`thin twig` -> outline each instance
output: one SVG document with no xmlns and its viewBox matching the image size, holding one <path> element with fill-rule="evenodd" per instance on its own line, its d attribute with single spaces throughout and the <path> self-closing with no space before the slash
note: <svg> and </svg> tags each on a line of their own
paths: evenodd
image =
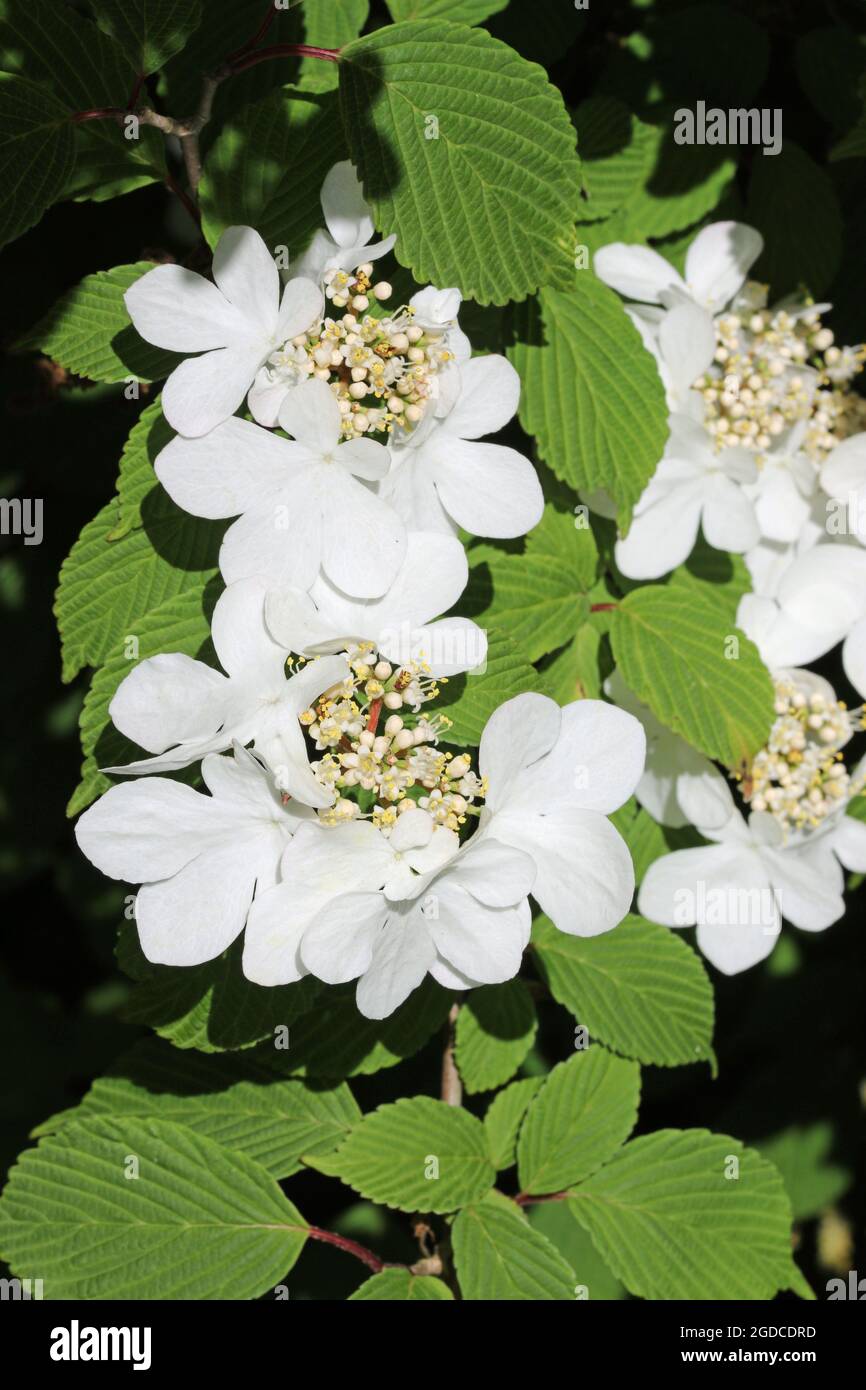
<svg viewBox="0 0 866 1390">
<path fill-rule="evenodd" d="M 310 1238 L 333 1246 L 351 1254 L 376 1273 L 381 1272 L 386 1266 L 385 1262 L 373 1252 L 355 1241 L 334 1232 L 328 1231 L 311 1225 L 306 1232 Z"/>
<path fill-rule="evenodd" d="M 441 1080 L 441 1098 L 446 1104 L 457 1107 L 461 1106 L 463 1093 L 462 1082 L 454 1060 L 454 1051 L 456 1026 L 460 1005 L 456 1002 L 450 1010 L 446 1026 L 446 1043 L 443 1054 Z"/>
<path fill-rule="evenodd" d="M 535 1195 L 523 1193 L 518 1194 L 514 1199 L 515 1203 L 521 1206 L 526 1206 L 550 1202 L 562 1201 L 568 1199 L 572 1194 L 566 1190 L 558 1193 L 539 1195 Z"/>
</svg>

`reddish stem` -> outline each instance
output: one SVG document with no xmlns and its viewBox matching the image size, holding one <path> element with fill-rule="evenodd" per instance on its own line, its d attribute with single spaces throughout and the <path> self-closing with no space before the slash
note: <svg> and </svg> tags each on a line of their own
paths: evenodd
<svg viewBox="0 0 866 1390">
<path fill-rule="evenodd" d="M 614 611 L 620 606 L 616 603 L 599 603 L 590 606 L 590 612 L 592 613 L 610 611 Z"/>
<path fill-rule="evenodd" d="M 373 700 L 369 708 L 368 719 L 366 727 L 367 731 L 375 733 L 380 715 L 383 702 L 381 698 Z"/>
<path fill-rule="evenodd" d="M 339 50 L 320 48 L 304 44 L 277 44 L 245 54 L 235 61 L 229 63 L 232 73 L 239 73 L 261 62 L 274 58 L 297 56 L 314 57 L 331 61 L 339 61 Z"/>
<path fill-rule="evenodd" d="M 172 175 L 168 174 L 165 179 L 165 183 L 170 192 L 177 196 L 197 226 L 201 228 L 201 212 L 197 205 Z"/>
<path fill-rule="evenodd" d="M 513 1199 L 518 1205 L 523 1206 L 566 1200 L 572 1195 L 568 1192 L 564 1191 L 552 1194 L 536 1195 L 520 1193 Z"/>
<path fill-rule="evenodd" d="M 357 1242 L 321 1228 L 310 1226 L 307 1233 L 313 1239 L 333 1246 L 353 1255 L 376 1273 L 380 1273 L 385 1267 L 385 1262 L 371 1251 Z"/>
<path fill-rule="evenodd" d="M 70 116 L 70 120 L 74 123 L 80 123 L 91 120 L 114 118 L 115 119 L 125 116 L 127 112 L 121 108 L 111 107 L 104 107 L 87 110 L 74 113 Z"/>
<path fill-rule="evenodd" d="M 226 63 L 230 64 L 236 59 L 253 49 L 267 33 L 276 14 L 276 8 L 274 0 L 270 0 L 267 12 L 258 30 L 253 37 L 246 42 L 237 50 L 226 57 Z"/>
<path fill-rule="evenodd" d="M 127 105 L 127 109 L 129 112 L 133 111 L 138 102 L 142 87 L 145 81 L 146 74 L 142 73 L 138 73 L 134 86 Z"/>
</svg>

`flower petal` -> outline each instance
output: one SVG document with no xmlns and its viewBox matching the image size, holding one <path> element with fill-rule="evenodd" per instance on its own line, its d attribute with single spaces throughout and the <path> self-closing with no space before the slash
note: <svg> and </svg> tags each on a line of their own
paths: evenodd
<svg viewBox="0 0 866 1390">
<path fill-rule="evenodd" d="M 161 398 L 164 415 L 170 424 L 182 435 L 192 438 L 202 436 L 232 417 L 243 401 L 265 355 L 258 344 L 242 343 L 236 346 L 224 347 L 184 361 L 166 379 Z"/>
<path fill-rule="evenodd" d="M 280 409 L 279 420 L 282 428 L 309 451 L 317 456 L 334 453 L 340 440 L 341 417 L 336 398 L 327 382 L 317 379 L 312 379 L 301 383 L 285 399 Z"/>
<path fill-rule="evenodd" d="M 142 949 L 147 959 L 155 963 L 179 966 L 194 966 L 213 959 L 227 949 L 244 928 L 255 886 L 257 865 L 254 841 L 247 837 L 204 852 L 171 878 L 145 885 L 137 895 L 135 912 Z"/>
<path fill-rule="evenodd" d="M 503 538 L 523 536 L 537 524 L 543 512 L 544 498 L 536 472 L 530 461 L 513 449 L 499 445 L 470 442 L 437 433 L 431 439 L 424 451 L 434 462 L 436 484 L 440 499 L 447 512 L 458 524 L 476 535 Z"/>
<path fill-rule="evenodd" d="M 200 352 L 223 347 L 245 336 L 248 330 L 243 318 L 226 300 L 214 284 L 200 275 L 176 265 L 161 265 L 146 273 L 125 292 L 124 300 L 135 328 L 147 341 L 161 348 L 179 352 Z"/>
<path fill-rule="evenodd" d="M 172 499 L 184 510 L 196 516 L 218 519 L 239 515 L 272 496 L 279 488 L 291 481 L 293 474 L 293 452 L 285 442 L 247 421 L 231 419 L 218 426 L 204 439 L 175 438 L 161 451 L 155 462 L 156 475 Z"/>
<path fill-rule="evenodd" d="M 332 583 L 350 595 L 373 598 L 382 595 L 394 580 L 403 562 L 406 548 L 406 528 L 394 510 L 361 483 L 344 474 L 331 501 L 330 511 L 322 531 L 322 568 Z"/>
<path fill-rule="evenodd" d="M 248 331 L 272 343 L 276 332 L 279 308 L 280 286 L 279 272 L 273 257 L 258 232 L 247 226 L 227 227 L 221 235 L 214 253 L 212 271 L 215 282 L 226 299 L 248 323 Z"/>
<path fill-rule="evenodd" d="M 721 221 L 711 224 L 698 233 L 688 250 L 685 265 L 685 282 L 698 303 L 715 313 L 731 300 L 740 289 L 751 267 L 763 250 L 763 239 L 759 232 L 749 226 L 732 221 Z"/>
<path fill-rule="evenodd" d="M 497 708 L 486 724 L 481 737 L 479 752 L 479 765 L 481 776 L 489 781 L 489 791 L 485 804 L 490 811 L 496 811 L 506 803 L 515 781 L 523 771 L 545 755 L 555 744 L 560 734 L 562 715 L 560 707 L 549 697 L 533 693 L 525 693 L 508 700 Z"/>
<path fill-rule="evenodd" d="M 118 731 L 150 753 L 159 754 L 177 744 L 211 737 L 222 724 L 229 692 L 226 678 L 210 667 L 182 653 L 166 653 L 141 661 L 121 682 L 109 705 L 109 714 Z"/>
<path fill-rule="evenodd" d="M 375 940 L 371 963 L 359 981 L 356 992 L 357 1007 L 365 1017 L 376 1019 L 389 1017 L 422 982 L 435 957 L 436 951 L 423 919 L 416 911 L 403 914 L 393 913 Z"/>
<path fill-rule="evenodd" d="M 683 280 L 664 257 L 649 248 L 621 243 L 612 243 L 598 250 L 593 257 L 593 268 L 601 280 L 627 298 L 649 303 L 660 303 L 662 295 L 673 287 L 685 289 Z"/>
<path fill-rule="evenodd" d="M 517 412 L 520 395 L 520 379 L 516 370 L 504 356 L 489 354 L 466 361 L 460 368 L 460 395 L 447 417 L 446 432 L 465 440 L 475 440 L 504 428 Z"/>
</svg>

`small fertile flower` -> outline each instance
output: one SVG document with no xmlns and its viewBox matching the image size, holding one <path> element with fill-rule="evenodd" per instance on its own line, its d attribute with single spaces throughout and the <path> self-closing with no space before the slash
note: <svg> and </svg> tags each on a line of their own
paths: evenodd
<svg viewBox="0 0 866 1390">
<path fill-rule="evenodd" d="M 183 361 L 167 378 L 161 397 L 166 420 L 182 435 L 198 438 L 230 418 L 241 405 L 261 366 L 281 343 L 305 332 L 321 318 L 324 301 L 320 288 L 307 278 L 293 278 L 281 292 L 279 271 L 261 236 L 249 227 L 230 227 L 222 234 L 213 258 L 214 282 L 176 265 L 161 265 L 146 273 L 126 291 L 124 299 L 135 328 L 149 342 L 174 352 L 200 354 Z"/>
<path fill-rule="evenodd" d="M 382 493 L 411 529 L 455 533 L 460 526 L 476 535 L 503 538 L 521 536 L 538 524 L 543 510 L 543 494 L 532 463 L 512 448 L 478 441 L 482 436 L 502 429 L 516 413 L 521 383 L 515 369 L 500 355 L 487 355 L 453 367 L 442 380 L 442 390 L 435 414 L 429 412 L 417 431 L 397 441 L 392 449 L 392 470 L 382 487 Z"/>
<path fill-rule="evenodd" d="M 716 314 L 733 299 L 741 288 L 751 267 L 763 250 L 763 241 L 759 233 L 748 226 L 731 221 L 712 223 L 697 234 L 687 252 L 684 277 L 680 275 L 662 255 L 646 247 L 616 243 L 601 248 L 594 256 L 593 265 L 599 278 L 628 299 L 669 308 L 689 298 L 712 314 Z"/>
<path fill-rule="evenodd" d="M 760 535 L 753 504 L 742 485 L 754 481 L 757 473 L 754 458 L 745 449 L 714 450 L 712 440 L 700 424 L 679 413 L 671 417 L 671 433 L 664 457 L 637 503 L 628 535 L 615 546 L 616 563 L 623 574 L 634 579 L 653 579 L 671 571 L 689 557 L 701 527 L 706 541 L 716 549 L 741 553 L 756 545 Z"/>
<path fill-rule="evenodd" d="M 317 230 L 308 249 L 291 268 L 292 275 L 305 277 L 318 283 L 325 280 L 330 271 L 350 271 L 361 264 L 378 260 L 392 249 L 396 241 L 395 234 L 373 245 L 374 224 L 370 210 L 364 198 L 360 182 L 350 161 L 343 161 L 333 166 L 324 180 L 321 191 L 321 204 L 327 230 Z"/>
<path fill-rule="evenodd" d="M 210 796 L 163 777 L 146 778 L 111 788 L 80 817 L 74 833 L 85 856 L 108 877 L 142 885 L 136 899 L 135 915 L 143 951 L 150 961 L 177 966 L 195 966 L 219 956 L 243 930 L 253 899 L 278 882 L 280 856 L 294 833 L 314 812 L 291 801 L 286 804 L 272 777 L 251 754 L 236 744 L 233 757 L 210 754 L 202 762 L 202 776 Z"/>
<path fill-rule="evenodd" d="M 844 806 L 819 830 L 789 838 L 771 813 L 754 811 L 747 822 L 736 808 L 728 786 L 720 774 L 715 787 L 693 785 L 684 794 L 684 807 L 691 821 L 710 844 L 667 854 L 651 864 L 638 893 L 638 909 L 648 919 L 672 927 L 697 926 L 697 942 L 704 955 L 723 973 L 731 975 L 751 967 L 770 954 L 780 931 L 782 918 L 804 930 L 821 931 L 845 914 L 843 868 L 866 870 L 866 826 L 844 814 Z"/>
<path fill-rule="evenodd" d="M 378 658 L 399 665 L 419 663 L 434 676 L 452 676 L 483 664 L 487 649 L 486 635 L 473 621 L 462 617 L 438 618 L 458 601 L 468 581 L 468 565 L 464 548 L 456 537 L 434 533 L 408 532 L 404 561 L 393 583 L 380 599 L 364 600 L 350 598 L 320 574 L 307 592 L 297 589 L 270 592 L 266 601 L 266 620 L 273 636 L 290 650 L 307 655 L 344 650 L 347 646 L 368 643 L 372 665 Z"/>
<path fill-rule="evenodd" d="M 345 681 L 350 673 L 346 660 L 333 655 L 302 665 L 287 677 L 288 649 L 274 641 L 264 625 L 265 582 L 253 577 L 228 586 L 216 604 L 212 620 L 212 641 L 226 675 L 181 653 L 166 653 L 141 661 L 121 683 L 108 709 L 116 728 L 155 756 L 105 771 L 133 774 L 174 771 L 238 743 L 251 743 L 277 777 L 282 791 L 308 806 L 324 807 L 335 799 L 311 772 L 300 717 L 320 695 Z"/>
<path fill-rule="evenodd" d="M 342 590 L 359 598 L 383 595 L 399 571 L 406 550 L 406 529 L 394 510 L 367 485 L 385 477 L 390 461 L 386 447 L 361 437 L 342 441 L 340 410 L 328 384 L 313 379 L 285 398 L 280 413 L 280 424 L 293 440 L 284 440 L 245 420 L 228 420 L 205 439 L 176 438 L 160 453 L 155 466 L 158 477 L 175 503 L 194 515 L 213 518 L 240 517 L 226 532 L 220 554 L 220 566 L 227 583 L 256 575 L 266 577 L 273 587 L 309 589 L 321 569 Z"/>
</svg>

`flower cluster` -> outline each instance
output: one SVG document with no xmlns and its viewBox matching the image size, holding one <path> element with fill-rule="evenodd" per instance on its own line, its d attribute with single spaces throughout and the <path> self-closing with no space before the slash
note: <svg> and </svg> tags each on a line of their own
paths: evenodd
<svg viewBox="0 0 866 1390">
<path fill-rule="evenodd" d="M 817 830 L 862 790 L 862 779 L 851 779 L 841 750 L 855 732 L 864 728 L 863 710 L 850 712 L 827 683 L 810 672 L 789 671 L 776 678 L 775 719 L 767 745 L 754 758 L 740 788 L 745 802 L 756 812 L 769 812 L 781 826 L 786 842 L 795 834 Z"/>
<path fill-rule="evenodd" d="M 368 1017 L 387 1017 L 429 974 L 451 990 L 507 980 L 518 971 L 531 928 L 530 893 L 561 930 L 587 936 L 614 928 L 630 907 L 635 879 L 627 847 L 607 818 L 630 796 L 643 771 L 645 743 L 640 722 L 611 704 L 586 699 L 561 709 L 544 695 L 523 694 L 495 709 L 481 736 L 478 762 L 450 742 L 451 719 L 434 705 L 446 681 L 484 666 L 486 635 L 469 619 L 446 615 L 466 588 L 468 565 L 458 529 L 503 538 L 524 535 L 541 517 L 543 496 L 532 463 L 508 446 L 477 441 L 505 426 L 517 410 L 520 380 L 508 361 L 494 354 L 475 358 L 457 322 L 461 294 L 428 286 L 392 310 L 392 286 L 373 269 L 395 240 L 372 243 L 373 224 L 352 165 L 340 164 L 328 175 L 321 194 L 325 224 L 282 282 L 274 258 L 253 228 L 229 228 L 213 254 L 213 282 L 174 266 L 157 266 L 125 295 L 133 322 L 145 339 L 188 355 L 166 380 L 162 409 L 177 434 L 155 460 L 156 475 L 175 502 L 192 515 L 231 519 L 220 549 L 220 570 L 226 585 L 212 613 L 212 642 L 221 670 L 174 651 L 139 662 L 121 684 L 109 707 L 115 725 L 148 755 L 110 771 L 133 779 L 112 787 L 77 823 L 78 844 L 106 874 L 140 884 L 135 915 L 144 953 L 155 962 L 190 966 L 215 958 L 244 932 L 244 974 L 261 985 L 283 985 L 310 973 L 331 984 L 357 979 L 357 1005 Z M 206 794 L 161 775 L 200 763 Z"/>
<path fill-rule="evenodd" d="M 781 912 L 795 925 L 819 931 L 842 915 L 842 867 L 866 872 L 866 824 L 846 813 L 865 788 L 863 766 L 847 769 L 842 749 L 864 727 L 862 710 L 848 711 L 827 682 L 804 667 L 843 642 L 843 667 L 857 691 L 866 693 L 866 400 L 852 388 L 866 358 L 863 347 L 839 347 L 823 318 L 830 307 L 800 295 L 769 306 L 767 287 L 746 278 L 763 247 L 759 233 L 741 224 L 720 221 L 701 230 L 688 249 L 683 276 L 653 250 L 616 244 L 602 249 L 594 260 L 598 275 L 627 298 L 627 311 L 657 363 L 667 395 L 670 432 L 665 453 L 636 507 L 631 530 L 616 543 L 616 564 L 629 578 L 657 578 L 688 559 L 700 531 L 711 546 L 743 555 L 753 588 L 740 599 L 736 622 L 755 643 L 774 677 L 777 713 L 767 744 L 735 778 L 749 820 L 735 807 L 730 788 L 717 769 L 675 734 L 661 728 L 614 671 L 607 692 L 647 726 L 649 757 L 636 795 L 663 825 L 694 825 L 710 846 L 667 854 L 652 865 L 641 887 L 638 906 L 647 916 L 672 926 L 697 924 L 699 946 L 720 969 L 732 974 L 767 956 L 778 934 Z M 765 893 L 767 908 L 758 913 L 754 902 Z"/>
</svg>

